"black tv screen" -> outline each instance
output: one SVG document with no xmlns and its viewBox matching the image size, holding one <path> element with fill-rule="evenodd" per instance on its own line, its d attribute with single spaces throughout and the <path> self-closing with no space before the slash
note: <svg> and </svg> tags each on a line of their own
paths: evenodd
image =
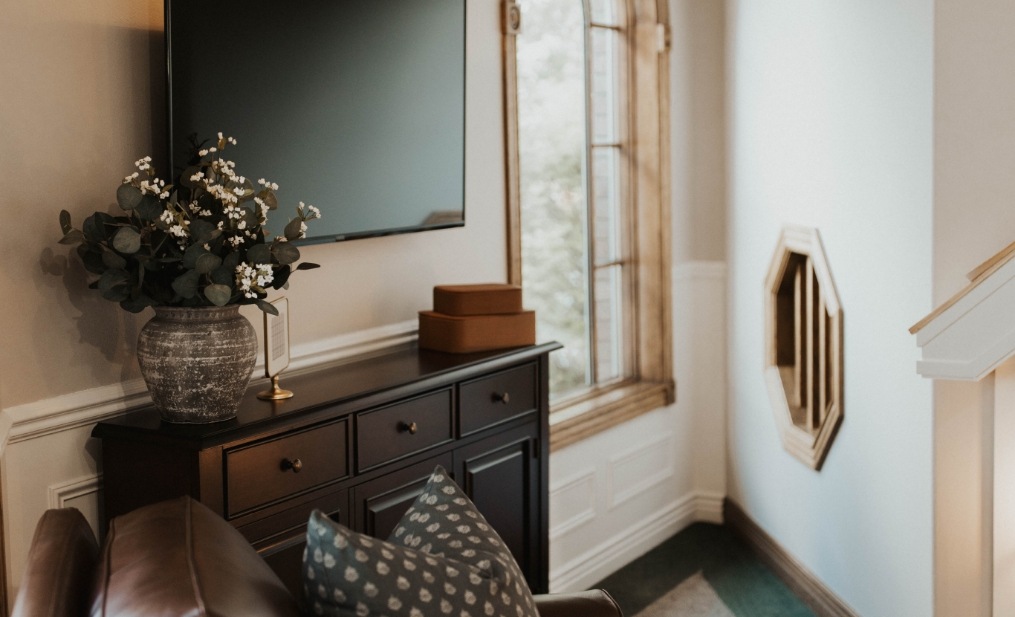
<svg viewBox="0 0 1015 617">
<path fill-rule="evenodd" d="M 465 0 L 166 0 L 166 25 L 169 113 L 169 156 L 176 174 L 193 154 L 188 137 L 194 134 L 214 142 L 218 132 L 238 139 L 224 157 L 236 161 L 238 173 L 255 180 L 261 177 L 278 184 L 279 208 L 269 216 L 268 231 L 279 234 L 299 201 L 319 207 L 323 217 L 309 225 L 308 242 L 322 242 L 464 225 Z"/>
</svg>

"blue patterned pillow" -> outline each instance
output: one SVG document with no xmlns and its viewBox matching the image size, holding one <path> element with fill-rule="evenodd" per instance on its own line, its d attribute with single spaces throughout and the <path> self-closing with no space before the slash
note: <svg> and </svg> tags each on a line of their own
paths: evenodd
<svg viewBox="0 0 1015 617">
<path fill-rule="evenodd" d="M 517 564 L 500 538 L 443 468 L 438 466 L 421 494 L 405 514 L 389 541 L 383 541 L 349 530 L 316 510 L 312 513 L 307 529 L 307 547 L 304 559 L 304 602 L 311 614 L 340 617 L 378 615 L 414 617 L 538 617 L 532 596 Z"/>
</svg>

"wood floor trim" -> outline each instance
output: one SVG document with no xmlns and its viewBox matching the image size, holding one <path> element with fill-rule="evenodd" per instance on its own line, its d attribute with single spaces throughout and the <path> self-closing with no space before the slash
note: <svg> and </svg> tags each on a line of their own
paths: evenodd
<svg viewBox="0 0 1015 617">
<path fill-rule="evenodd" d="M 728 528 L 743 540 L 776 575 L 820 617 L 860 617 L 857 613 L 827 587 L 746 514 L 738 504 L 726 498 L 723 504 L 724 521 Z"/>
</svg>

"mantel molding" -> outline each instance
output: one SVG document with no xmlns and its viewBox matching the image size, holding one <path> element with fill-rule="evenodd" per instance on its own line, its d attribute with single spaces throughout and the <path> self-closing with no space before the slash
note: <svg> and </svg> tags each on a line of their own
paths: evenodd
<svg viewBox="0 0 1015 617">
<path fill-rule="evenodd" d="M 923 357 L 916 365 L 919 375 L 931 378 L 978 381 L 991 373 L 1000 365 L 1015 354 L 1015 242 L 970 272 L 971 283 L 910 329 L 910 333 L 915 334 Z"/>
</svg>

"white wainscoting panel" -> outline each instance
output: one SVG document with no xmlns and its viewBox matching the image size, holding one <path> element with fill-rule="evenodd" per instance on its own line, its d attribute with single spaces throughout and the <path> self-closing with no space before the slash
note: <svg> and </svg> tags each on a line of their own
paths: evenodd
<svg viewBox="0 0 1015 617">
<path fill-rule="evenodd" d="M 36 523 L 46 509 L 54 507 L 76 507 L 81 511 L 99 538 L 99 510 L 101 487 L 99 475 L 99 450 L 97 442 L 90 437 L 91 425 L 75 427 L 8 444 L 3 456 L 3 475 L 4 547 L 9 601 L 13 601 L 21 578 Z"/>
<path fill-rule="evenodd" d="M 675 446 L 672 431 L 666 431 L 644 443 L 636 445 L 617 455 L 610 458 L 608 468 L 608 502 L 610 510 L 626 504 L 638 494 L 650 490 L 672 478 L 674 474 L 675 464 Z"/>
<path fill-rule="evenodd" d="M 564 535 L 576 528 L 594 519 L 596 515 L 596 468 L 590 468 L 570 479 L 563 481 L 550 492 L 550 502 L 557 505 L 550 512 L 550 540 Z"/>
<path fill-rule="evenodd" d="M 91 474 L 76 479 L 51 485 L 48 488 L 48 508 L 55 509 L 70 507 L 79 507 L 82 501 L 99 494 L 102 485 L 101 478 L 98 474 Z"/>
</svg>

